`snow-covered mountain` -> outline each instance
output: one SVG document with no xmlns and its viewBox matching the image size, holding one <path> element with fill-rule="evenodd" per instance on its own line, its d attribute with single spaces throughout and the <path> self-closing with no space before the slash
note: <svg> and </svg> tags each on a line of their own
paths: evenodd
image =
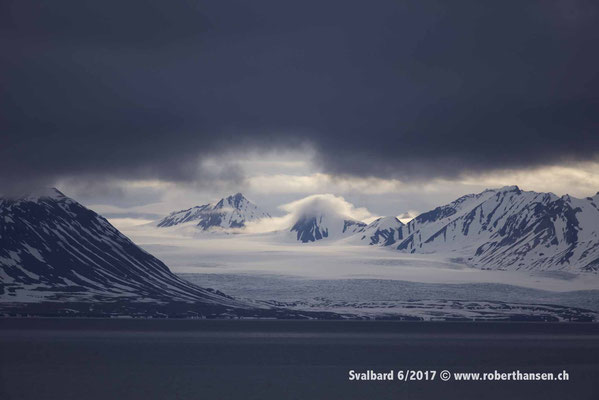
<svg viewBox="0 0 599 400">
<path fill-rule="evenodd" d="M 367 243 L 370 245 L 389 246 L 394 244 L 403 239 L 403 233 L 402 229 L 405 225 L 397 218 L 393 216 L 388 216 L 386 217 L 381 217 L 370 223 L 365 228 L 355 235 L 359 240 L 360 242 Z"/>
<path fill-rule="evenodd" d="M 451 254 L 479 268 L 502 269 L 599 271 L 599 194 L 581 200 L 567 195 L 559 197 L 551 193 L 524 192 L 515 185 L 464 196 L 449 204 L 419 215 L 401 229 L 403 238 L 396 248 L 401 251 L 415 253 L 436 253 Z"/>
<path fill-rule="evenodd" d="M 354 220 L 348 217 L 344 217 L 332 214 L 324 214 L 320 213 L 316 214 L 308 213 L 310 214 L 302 214 L 294 223 L 290 230 L 296 235 L 297 240 L 303 243 L 312 242 L 324 239 L 336 239 L 354 234 L 363 230 L 367 226 L 363 222 Z"/>
<path fill-rule="evenodd" d="M 240 306 L 240 303 L 218 292 L 196 286 L 176 276 L 159 260 L 137 246 L 110 224 L 107 220 L 56 190 L 52 189 L 37 194 L 16 198 L 0 198 L 0 292 L 3 302 L 25 303 L 67 301 L 85 302 L 98 301 L 112 302 L 126 300 L 148 302 L 180 301 L 225 306 Z"/>
<path fill-rule="evenodd" d="M 254 221 L 265 218 L 272 218 L 269 214 L 263 211 L 257 206 L 251 202 L 240 193 L 233 195 L 221 199 L 217 202 L 193 207 L 189 209 L 173 212 L 161 220 L 157 224 L 158 227 L 169 227 L 186 223 L 194 222 L 201 231 L 220 231 L 235 228 L 243 228 L 247 222 Z"/>
</svg>

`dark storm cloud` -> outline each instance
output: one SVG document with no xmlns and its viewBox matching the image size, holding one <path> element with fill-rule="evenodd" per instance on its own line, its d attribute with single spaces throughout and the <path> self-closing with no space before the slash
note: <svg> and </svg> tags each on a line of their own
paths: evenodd
<svg viewBox="0 0 599 400">
<path fill-rule="evenodd" d="M 197 160 L 209 155 L 254 148 L 288 147 L 308 142 L 317 150 L 317 159 L 327 171 L 339 174 L 394 176 L 404 179 L 454 176 L 464 172 L 543 165 L 568 160 L 589 160 L 599 153 L 599 51 L 599 16 L 596 2 L 513 2 L 281 1 L 227 2 L 175 1 L 69 1 L 51 2 L 3 1 L 0 16 L 1 70 L 0 93 L 0 185 L 47 182 L 62 177 L 85 176 L 147 177 L 179 181 L 198 180 Z"/>
</svg>

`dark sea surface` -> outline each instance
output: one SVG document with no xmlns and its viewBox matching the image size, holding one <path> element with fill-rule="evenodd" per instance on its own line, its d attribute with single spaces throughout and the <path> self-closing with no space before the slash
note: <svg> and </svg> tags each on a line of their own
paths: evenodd
<svg viewBox="0 0 599 400">
<path fill-rule="evenodd" d="M 0 399 L 367 399 L 599 399 L 599 324 L 404 322 L 383 321 L 175 320 L 89 319 L 6 319 L 0 319 Z M 533 382 L 493 381 L 473 382 L 440 381 L 440 370 L 455 372 L 551 372 L 557 374 L 565 370 L 569 373 L 569 381 Z M 379 372 L 406 370 L 438 371 L 435 381 L 417 381 L 357 382 L 347 380 L 350 369 L 362 372 L 370 369 Z"/>
</svg>

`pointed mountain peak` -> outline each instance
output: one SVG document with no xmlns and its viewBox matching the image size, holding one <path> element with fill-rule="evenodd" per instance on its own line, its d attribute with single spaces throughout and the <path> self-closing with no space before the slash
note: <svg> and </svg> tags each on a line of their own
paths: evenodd
<svg viewBox="0 0 599 400">
<path fill-rule="evenodd" d="M 380 229 L 386 229 L 390 227 L 392 228 L 404 226 L 405 224 L 400 221 L 397 217 L 393 216 L 383 216 L 385 217 L 380 217 L 375 220 L 368 225 L 371 226 L 375 227 L 375 226 Z"/>
<path fill-rule="evenodd" d="M 218 230 L 244 227 L 246 222 L 264 218 L 271 218 L 270 214 L 263 211 L 257 206 L 251 202 L 241 193 L 238 193 L 222 198 L 217 202 L 194 207 L 190 209 L 174 212 L 169 215 L 158 222 L 157 227 L 167 227 L 193 221 L 198 221 L 197 226 L 203 230 L 210 230 L 214 228 Z"/>
<path fill-rule="evenodd" d="M 227 200 L 228 199 L 238 200 L 245 199 L 245 196 L 240 192 L 239 192 L 233 195 L 228 196 Z"/>
<path fill-rule="evenodd" d="M 496 189 L 493 191 L 500 192 L 515 192 L 519 193 L 521 192 L 520 188 L 516 185 L 511 185 L 509 186 L 505 186 L 498 189 Z"/>
<path fill-rule="evenodd" d="M 236 209 L 240 209 L 245 203 L 251 203 L 241 192 L 234 194 L 219 200 L 214 207 L 214 209 L 221 209 L 224 207 L 228 206 Z"/>
<path fill-rule="evenodd" d="M 249 202 L 249 200 L 241 193 L 239 192 L 235 194 L 227 197 L 226 199 L 228 203 L 232 206 L 236 208 L 239 208 L 242 203 L 245 202 Z"/>
</svg>

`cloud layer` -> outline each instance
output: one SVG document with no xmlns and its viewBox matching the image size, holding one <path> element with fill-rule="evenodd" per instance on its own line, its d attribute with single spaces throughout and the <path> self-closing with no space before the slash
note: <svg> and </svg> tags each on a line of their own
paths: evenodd
<svg viewBox="0 0 599 400">
<path fill-rule="evenodd" d="M 275 1 L 246 2 L 72 1 L 36 3 L 6 0 L 0 7 L 0 65 L 3 78 L 0 82 L 0 183 L 3 187 L 52 182 L 60 178 L 157 179 L 176 182 L 242 181 L 244 170 L 226 165 L 215 175 L 206 169 L 203 161 L 217 154 L 232 159 L 249 150 L 288 149 L 306 145 L 315 150 L 315 159 L 324 173 L 410 180 L 457 177 L 466 173 L 530 167 L 596 159 L 599 149 L 599 52 L 598 4 L 592 1 L 554 1 L 520 4 L 505 2 L 384 2 L 312 1 L 291 3 Z"/>
</svg>

